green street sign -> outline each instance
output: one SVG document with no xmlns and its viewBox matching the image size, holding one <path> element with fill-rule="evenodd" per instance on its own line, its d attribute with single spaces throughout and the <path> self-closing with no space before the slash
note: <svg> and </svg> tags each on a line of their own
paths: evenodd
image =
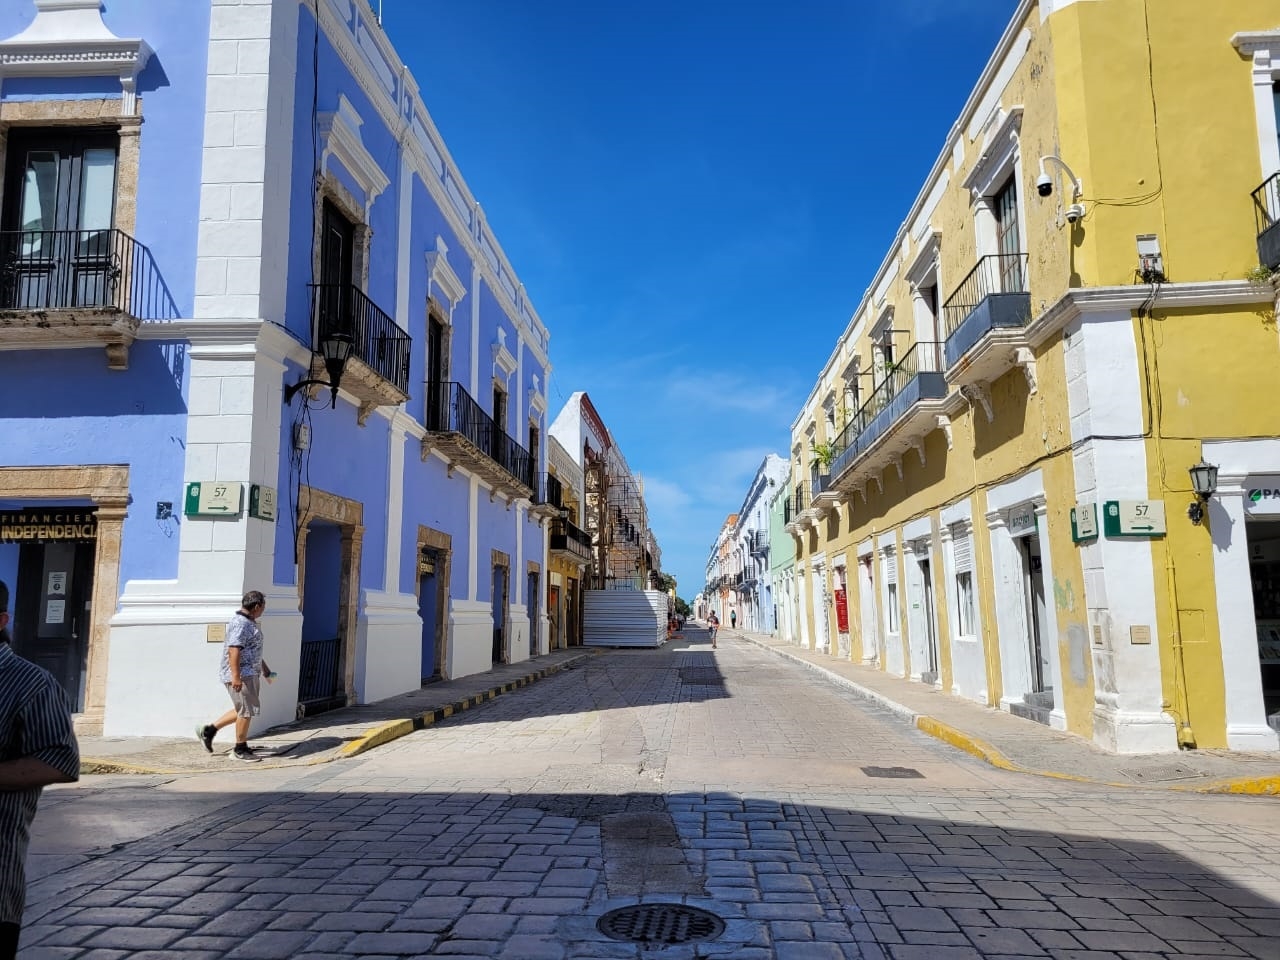
<svg viewBox="0 0 1280 960">
<path fill-rule="evenodd" d="M 1104 505 L 1104 532 L 1108 538 L 1135 538 L 1164 536 L 1167 531 L 1163 501 L 1131 500 L 1119 501 L 1107 501 Z"/>
<path fill-rule="evenodd" d="M 221 481 L 195 481 L 187 484 L 184 505 L 184 514 L 189 517 L 238 517 L 242 510 L 244 485 L 240 483 Z"/>
<path fill-rule="evenodd" d="M 1070 513 L 1071 530 L 1073 542 L 1078 543 L 1096 539 L 1099 534 L 1097 519 L 1097 507 L 1095 503 L 1079 503 L 1071 508 Z"/>
<path fill-rule="evenodd" d="M 272 487 L 253 483 L 250 487 L 249 506 L 249 516 L 263 520 L 274 522 L 276 518 L 277 491 Z"/>
</svg>

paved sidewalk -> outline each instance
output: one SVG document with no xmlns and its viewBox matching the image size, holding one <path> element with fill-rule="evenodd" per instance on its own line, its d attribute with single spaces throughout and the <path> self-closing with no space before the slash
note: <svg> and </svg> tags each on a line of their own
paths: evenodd
<svg viewBox="0 0 1280 960">
<path fill-rule="evenodd" d="M 252 769 L 319 764 L 359 754 L 486 701 L 569 668 L 597 654 L 597 650 L 577 647 L 553 652 L 519 663 L 500 665 L 487 672 L 455 680 L 429 684 L 416 691 L 374 703 L 343 708 L 270 729 L 261 734 L 251 733 L 250 740 L 264 759 L 262 764 L 238 765 Z M 232 737 L 223 730 L 212 754 L 206 753 L 194 736 L 185 738 L 109 737 L 80 736 L 83 774 L 114 773 L 163 774 L 208 772 L 227 769 Z"/>
<path fill-rule="evenodd" d="M 723 637 L 739 637 L 801 664 L 903 716 L 921 730 L 1004 769 L 1050 777 L 1119 786 L 1138 786 L 1220 793 L 1280 794 L 1280 754 L 1234 752 L 1222 750 L 1197 750 L 1145 755 L 1111 754 L 1076 735 L 1048 727 L 875 669 L 787 643 L 775 637 L 738 630 L 722 629 Z"/>
</svg>

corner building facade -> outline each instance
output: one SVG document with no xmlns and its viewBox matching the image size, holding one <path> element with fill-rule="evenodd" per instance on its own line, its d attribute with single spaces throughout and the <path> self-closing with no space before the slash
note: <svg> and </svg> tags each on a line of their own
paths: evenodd
<svg viewBox="0 0 1280 960">
<path fill-rule="evenodd" d="M 547 501 L 545 443 L 549 337 L 426 110 L 416 84 L 364 1 L 354 0 L 207 0 L 168 4 L 130 0 L 23 0 L 0 11 L 0 139 L 5 163 L 0 230 L 0 416 L 7 441 L 0 477 L 0 526 L 23 536 L 0 536 L 0 577 L 15 587 L 15 643 L 58 675 L 76 705 L 79 729 L 110 734 L 180 735 L 226 706 L 217 681 L 218 631 L 249 587 L 266 592 L 267 657 L 280 678 L 263 692 L 265 726 L 332 706 L 384 699 L 435 677 L 461 677 L 546 650 Z"/>
<path fill-rule="evenodd" d="M 1047 0 L 1020 4 L 793 426 L 787 525 L 797 544 L 798 641 L 1081 736 L 1117 752 L 1171 751 L 1183 747 L 1277 750 L 1280 709 L 1280 571 L 1280 527 L 1269 491 L 1280 487 L 1280 417 L 1256 393 L 1280 374 L 1275 322 L 1280 172 L 1280 14 L 1264 0 L 1210 6 L 1189 0 Z M 1192 491 L 1189 468 L 1203 460 L 1219 468 L 1217 489 L 1201 500 Z M 1188 518 L 1191 502 L 1203 503 L 1203 523 Z"/>
</svg>

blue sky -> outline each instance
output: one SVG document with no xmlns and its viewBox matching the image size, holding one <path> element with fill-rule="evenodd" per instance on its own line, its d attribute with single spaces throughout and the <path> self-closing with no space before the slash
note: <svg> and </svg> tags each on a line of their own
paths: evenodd
<svg viewBox="0 0 1280 960">
<path fill-rule="evenodd" d="M 880 262 L 1015 7 L 1011 0 L 383 0 L 384 26 L 417 79 L 425 102 L 552 336 L 551 416 L 574 390 L 586 389 L 635 470 L 642 475 L 665 570 L 678 578 L 680 595 L 690 600 L 703 584 L 706 556 L 725 517 L 739 508 L 753 474 L 769 451 L 786 456 L 791 423 Z"/>
</svg>

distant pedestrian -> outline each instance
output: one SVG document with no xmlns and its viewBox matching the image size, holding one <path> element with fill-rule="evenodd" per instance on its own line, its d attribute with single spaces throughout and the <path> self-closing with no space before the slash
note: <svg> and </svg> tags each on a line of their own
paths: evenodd
<svg viewBox="0 0 1280 960">
<path fill-rule="evenodd" d="M 716 647 L 716 640 L 719 624 L 718 618 L 713 610 L 708 617 L 708 623 L 711 642 L 714 650 Z"/>
<path fill-rule="evenodd" d="M 731 610 L 730 615 L 731 629 L 736 629 L 736 625 L 737 617 L 736 610 Z"/>
<path fill-rule="evenodd" d="M 274 676 L 263 657 L 264 636 L 257 622 L 265 610 L 265 597 L 260 591 L 252 590 L 244 594 L 241 607 L 227 625 L 220 663 L 220 677 L 230 697 L 233 707 L 212 723 L 197 726 L 196 734 L 208 752 L 212 753 L 214 737 L 219 729 L 235 724 L 235 745 L 230 757 L 245 762 L 261 762 L 246 740 L 252 719 L 260 714 L 260 677 L 266 677 L 269 683 Z"/>
<path fill-rule="evenodd" d="M 79 749 L 72 729 L 70 704 L 59 683 L 45 670 L 12 652 L 7 631 L 9 594 L 6 584 L 0 581 L 0 960 L 16 959 L 26 890 L 25 863 L 31 827 L 43 786 L 77 780 L 79 775 Z"/>
</svg>

